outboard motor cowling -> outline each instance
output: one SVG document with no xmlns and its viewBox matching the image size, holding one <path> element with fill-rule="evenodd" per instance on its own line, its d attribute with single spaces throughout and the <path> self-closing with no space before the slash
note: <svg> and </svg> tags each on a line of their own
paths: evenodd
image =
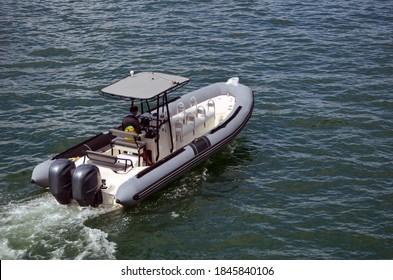
<svg viewBox="0 0 393 280">
<path fill-rule="evenodd" d="M 103 202 L 101 189 L 102 185 L 102 181 L 100 173 L 98 167 L 94 165 L 88 164 L 82 164 L 76 168 L 72 178 L 72 188 L 73 198 L 77 201 L 80 206 L 91 206 L 96 207 Z"/>
<path fill-rule="evenodd" d="M 72 196 L 72 178 L 75 168 L 75 164 L 73 161 L 63 158 L 55 160 L 50 166 L 49 169 L 49 189 L 52 194 L 60 204 L 66 204 L 70 203 Z"/>
</svg>

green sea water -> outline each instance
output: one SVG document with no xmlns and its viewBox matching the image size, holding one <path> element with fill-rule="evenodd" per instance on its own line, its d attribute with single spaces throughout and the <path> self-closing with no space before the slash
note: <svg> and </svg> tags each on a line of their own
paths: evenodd
<svg viewBox="0 0 393 280">
<path fill-rule="evenodd" d="M 4 1 L 0 9 L 0 259 L 393 259 L 393 6 L 390 1 L 146 1 L 70 1 Z M 60 206 L 48 192 L 29 182 L 32 170 L 39 163 L 88 137 L 119 123 L 130 105 L 122 101 L 107 99 L 97 94 L 99 89 L 128 74 L 130 70 L 168 72 L 192 78 L 182 93 L 236 76 L 255 93 L 255 105 L 252 118 L 239 136 L 225 149 L 134 209 L 82 209 L 76 206 Z"/>
</svg>

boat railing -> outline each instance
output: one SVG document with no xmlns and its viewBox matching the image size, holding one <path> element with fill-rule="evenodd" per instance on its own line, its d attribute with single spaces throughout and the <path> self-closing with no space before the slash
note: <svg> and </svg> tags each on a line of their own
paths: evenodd
<svg viewBox="0 0 393 280">
<path fill-rule="evenodd" d="M 185 105 L 181 102 L 179 102 L 177 106 L 177 115 L 181 115 L 182 113 L 183 120 L 183 124 L 185 121 Z"/>
<path fill-rule="evenodd" d="M 188 113 L 186 117 L 186 124 L 187 126 L 190 125 L 192 126 L 193 134 L 194 136 L 195 134 L 195 130 L 196 124 L 195 115 L 192 113 Z"/>
<path fill-rule="evenodd" d="M 183 142 L 185 136 L 192 132 L 193 136 L 197 134 L 197 131 L 201 132 L 201 129 L 204 129 L 208 126 L 209 120 L 215 118 L 215 103 L 212 99 L 203 104 L 201 103 L 194 105 L 186 109 L 183 103 L 181 101 L 177 106 L 177 114 L 171 117 L 171 120 L 174 127 L 175 133 L 175 137 L 176 141 Z M 196 102 L 196 97 L 195 100 L 189 104 Z"/>
<path fill-rule="evenodd" d="M 206 111 L 205 107 L 201 106 L 198 106 L 197 111 L 197 118 L 202 120 L 204 124 L 204 127 L 206 127 Z"/>
<path fill-rule="evenodd" d="M 181 120 L 177 120 L 175 124 L 175 129 L 176 141 L 183 142 L 183 122 Z"/>
<path fill-rule="evenodd" d="M 190 99 L 190 108 L 194 107 L 197 108 L 198 103 L 196 97 L 194 96 L 193 95 Z"/>
<path fill-rule="evenodd" d="M 214 115 L 214 119 L 215 117 L 215 102 L 211 99 L 210 99 L 207 104 L 208 108 L 208 111 L 209 113 L 213 113 Z"/>
</svg>

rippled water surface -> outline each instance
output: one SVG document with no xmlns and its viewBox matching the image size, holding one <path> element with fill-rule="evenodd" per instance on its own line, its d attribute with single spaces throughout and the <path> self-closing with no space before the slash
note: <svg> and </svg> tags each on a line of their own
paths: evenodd
<svg viewBox="0 0 393 280">
<path fill-rule="evenodd" d="M 0 176 L 0 259 L 393 259 L 393 24 L 393 6 L 391 1 L 96 1 L 5 1 L 0 6 L 0 110 L 1 145 Z M 129 104 L 99 96 L 98 89 L 125 75 L 132 69 L 138 71 L 150 70 L 174 73 L 193 79 L 183 92 L 236 76 L 254 91 L 255 101 L 253 116 L 241 134 L 230 146 L 135 209 L 81 209 L 75 206 L 59 206 L 47 191 L 29 183 L 32 169 L 39 163 L 86 138 L 119 123 Z"/>
</svg>

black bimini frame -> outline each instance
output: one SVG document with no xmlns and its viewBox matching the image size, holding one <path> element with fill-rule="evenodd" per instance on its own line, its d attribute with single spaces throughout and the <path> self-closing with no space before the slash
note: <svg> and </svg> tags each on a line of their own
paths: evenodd
<svg viewBox="0 0 393 280">
<path fill-rule="evenodd" d="M 143 72 L 135 74 L 131 71 L 131 75 L 124 78 L 100 90 L 99 94 L 106 96 L 116 97 L 122 99 L 131 100 L 131 107 L 137 99 L 139 100 L 141 105 L 141 113 L 144 113 L 143 103 L 146 103 L 148 112 L 152 113 L 156 109 L 156 116 L 155 139 L 157 151 L 156 162 L 159 158 L 159 137 L 160 139 L 159 131 L 161 126 L 167 121 L 169 122 L 169 129 L 171 145 L 170 153 L 172 153 L 174 149 L 173 136 L 172 128 L 170 123 L 169 104 L 178 98 L 168 100 L 168 94 L 186 85 L 191 79 L 174 75 L 155 72 Z M 162 108 L 164 114 L 164 106 L 166 109 L 166 115 L 161 123 L 159 109 Z M 154 101 L 156 99 L 157 108 L 150 109 L 149 101 Z"/>
</svg>

